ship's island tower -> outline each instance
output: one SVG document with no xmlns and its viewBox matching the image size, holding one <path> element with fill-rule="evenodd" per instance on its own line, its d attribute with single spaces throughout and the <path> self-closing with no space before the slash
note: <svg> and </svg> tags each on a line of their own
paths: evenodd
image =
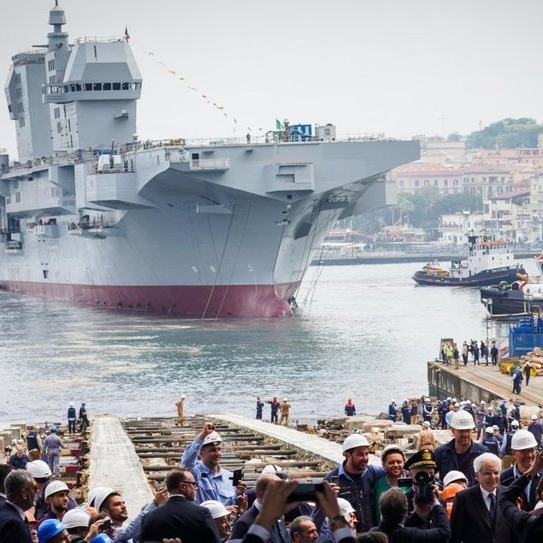
<svg viewBox="0 0 543 543">
<path fill-rule="evenodd" d="M 67 33 L 61 29 L 66 22 L 65 12 L 56 2 L 49 15 L 49 23 L 54 29 L 47 35 L 48 43 L 29 53 L 22 53 L 13 57 L 13 62 L 5 89 L 11 118 L 17 121 L 17 142 L 20 162 L 68 152 L 101 148 L 111 148 L 112 144 L 124 144 L 132 142 L 136 129 L 136 105 L 141 93 L 141 76 L 128 43 L 122 39 L 80 39 L 73 45 L 69 45 Z"/>
</svg>

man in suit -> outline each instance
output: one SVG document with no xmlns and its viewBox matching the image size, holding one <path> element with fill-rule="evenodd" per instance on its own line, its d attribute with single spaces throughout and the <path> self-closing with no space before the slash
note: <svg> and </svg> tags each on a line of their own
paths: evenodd
<svg viewBox="0 0 543 543">
<path fill-rule="evenodd" d="M 536 453 L 537 441 L 531 432 L 522 429 L 516 431 L 511 439 L 511 447 L 512 453 L 515 463 L 501 474 L 500 483 L 504 486 L 510 486 L 513 481 L 525 473 L 529 470 L 536 457 Z M 537 502 L 536 491 L 541 475 L 537 472 L 523 490 L 521 497 L 521 506 L 522 510 L 527 511 L 533 510 Z"/>
<path fill-rule="evenodd" d="M 25 470 L 12 470 L 5 479 L 6 503 L 0 507 L 0 540 L 3 543 L 32 543 L 31 535 L 24 512 L 34 506 L 35 501 L 37 494 L 37 485 L 31 475 Z"/>
<path fill-rule="evenodd" d="M 534 477 L 540 473 L 543 468 L 543 451 L 538 451 L 530 468 L 519 477 L 515 479 L 509 487 L 505 487 L 498 503 L 499 508 L 517 535 L 519 541 L 526 543 L 540 543 L 543 539 L 543 515 L 538 514 L 542 509 L 531 512 L 520 510 L 518 506 L 518 500 L 521 496 L 525 488 Z"/>
<path fill-rule="evenodd" d="M 451 543 L 512 543 L 513 537 L 510 527 L 506 519 L 497 508 L 497 501 L 501 495 L 504 488 L 498 487 L 501 467 L 501 459 L 492 453 L 483 453 L 475 459 L 474 464 L 475 475 L 478 484 L 456 494 L 452 512 L 451 521 L 452 534 Z"/>
<path fill-rule="evenodd" d="M 237 519 L 233 526 L 231 539 L 242 539 L 246 534 L 258 515 L 262 507 L 262 501 L 269 484 L 280 479 L 277 475 L 271 474 L 261 474 L 257 480 L 255 486 L 255 490 L 256 498 L 251 507 Z M 285 526 L 283 518 L 279 518 L 272 527 L 268 541 L 271 543 L 290 543 L 291 539 Z"/>
<path fill-rule="evenodd" d="M 194 503 L 198 486 L 192 473 L 187 469 L 173 468 L 166 477 L 166 485 L 169 495 L 169 499 L 165 504 L 149 513 L 144 519 L 141 540 L 146 541 L 161 541 L 165 539 L 179 538 L 185 543 L 221 543 L 218 531 L 209 509 Z"/>
<path fill-rule="evenodd" d="M 6 464 L 0 464 L 0 506 L 1 506 L 6 502 L 5 487 L 4 483 L 7 476 L 11 470 L 10 466 Z"/>
<path fill-rule="evenodd" d="M 243 543 L 264 543 L 269 540 L 271 530 L 276 521 L 284 515 L 287 508 L 287 498 L 295 489 L 298 483 L 294 481 L 275 480 L 269 483 L 263 497 L 260 511 L 254 522 L 243 539 Z M 319 506 L 323 514 L 331 520 L 331 528 L 337 543 L 357 543 L 351 532 L 349 524 L 340 512 L 336 495 L 329 483 L 324 481 L 324 492 L 317 491 L 317 495 Z"/>
</svg>

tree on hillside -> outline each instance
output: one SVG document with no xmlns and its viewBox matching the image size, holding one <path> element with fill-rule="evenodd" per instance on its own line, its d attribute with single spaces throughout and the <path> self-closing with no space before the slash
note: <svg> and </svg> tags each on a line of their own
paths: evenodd
<svg viewBox="0 0 543 543">
<path fill-rule="evenodd" d="M 421 190 L 414 194 L 408 193 L 402 193 L 398 194 L 398 206 L 402 213 L 402 216 L 408 215 L 408 221 L 412 226 L 426 228 L 433 228 L 437 226 L 438 222 L 438 217 L 430 211 L 440 198 L 439 191 L 436 187 L 429 187 Z"/>
<path fill-rule="evenodd" d="M 466 210 L 473 212 L 478 210 L 482 210 L 482 196 L 477 193 L 460 192 L 444 196 L 435 202 L 431 208 L 430 213 L 433 217 L 438 217 L 444 214 L 452 214 Z"/>
<path fill-rule="evenodd" d="M 537 138 L 539 134 L 543 132 L 543 125 L 537 123 L 534 119 L 528 118 L 521 118 L 517 119 L 507 118 L 490 125 L 479 131 L 471 133 L 467 138 L 466 144 L 468 148 L 483 148 L 487 149 L 500 148 L 520 148 L 522 147 L 533 148 L 537 147 Z"/>
</svg>

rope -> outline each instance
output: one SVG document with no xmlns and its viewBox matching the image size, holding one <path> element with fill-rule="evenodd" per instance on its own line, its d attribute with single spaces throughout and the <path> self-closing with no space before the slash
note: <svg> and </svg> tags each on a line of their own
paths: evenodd
<svg viewBox="0 0 543 543">
<path fill-rule="evenodd" d="M 215 274 L 215 278 L 206 303 L 201 319 L 204 319 L 210 305 L 212 297 L 214 293 L 219 275 L 228 244 L 235 214 L 236 207 L 236 203 L 234 202 L 227 233 L 225 243 L 224 243 L 218 267 Z M 214 317 L 217 318 L 217 316 Z"/>
<path fill-rule="evenodd" d="M 243 240 L 246 232 L 249 219 L 250 212 L 251 206 L 251 202 L 249 202 L 249 206 L 246 215 L 241 237 L 236 255 L 234 262 L 238 262 L 239 253 L 240 255 Z M 228 281 L 219 307 L 216 314 L 216 319 L 219 316 L 223 306 L 229 289 L 231 284 L 231 280 L 234 272 L 234 268 L 232 266 L 232 270 Z M 255 304 L 256 302 L 256 291 L 255 293 Z M 255 283 L 255 288 L 257 291 L 257 287 Z"/>
</svg>

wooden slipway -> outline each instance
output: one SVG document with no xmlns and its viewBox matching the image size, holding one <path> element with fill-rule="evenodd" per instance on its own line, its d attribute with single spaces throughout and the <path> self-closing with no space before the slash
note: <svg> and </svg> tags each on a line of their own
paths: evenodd
<svg viewBox="0 0 543 543">
<path fill-rule="evenodd" d="M 175 418 L 143 418 L 121 420 L 110 416 L 98 416 L 93 420 L 89 469 L 89 489 L 99 486 L 111 487 L 120 491 L 124 498 L 131 518 L 153 498 L 151 487 L 156 489 L 163 484 L 167 471 L 178 465 L 183 452 L 188 444 L 200 433 L 205 420 L 213 420 L 223 440 L 223 452 L 221 464 L 229 470 L 244 468 L 244 479 L 252 486 L 265 465 L 274 464 L 288 470 L 289 477 L 301 480 L 319 480 L 330 470 L 343 460 L 341 444 L 292 429 L 235 415 L 211 415 L 204 418 L 200 416 L 188 417 L 182 426 L 177 426 Z"/>
</svg>

